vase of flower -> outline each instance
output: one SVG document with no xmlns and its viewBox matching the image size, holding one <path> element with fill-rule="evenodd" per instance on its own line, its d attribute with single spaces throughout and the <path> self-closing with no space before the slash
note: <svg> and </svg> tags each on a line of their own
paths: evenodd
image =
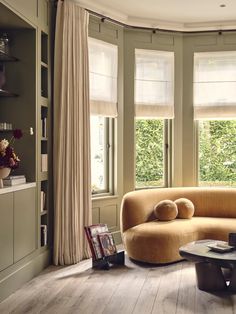
<svg viewBox="0 0 236 314">
<path fill-rule="evenodd" d="M 13 131 L 13 135 L 10 140 L 11 141 L 5 140 L 7 139 L 0 140 L 0 188 L 4 187 L 3 186 L 3 182 L 2 179 L 8 176 L 11 170 L 14 169 L 18 168 L 20 160 L 14 151 L 12 144 L 14 143 L 15 139 L 19 139 L 21 138 L 23 134 L 21 130 L 20 129 L 16 129 L 14 130 Z"/>
<path fill-rule="evenodd" d="M 10 174 L 11 168 L 5 167 L 1 168 L 0 169 L 0 188 L 3 188 L 3 180 L 1 179 L 5 178 Z"/>
</svg>

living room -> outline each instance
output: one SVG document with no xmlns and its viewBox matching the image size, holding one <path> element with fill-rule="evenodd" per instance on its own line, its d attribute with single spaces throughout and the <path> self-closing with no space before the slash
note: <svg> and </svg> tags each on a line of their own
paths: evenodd
<svg viewBox="0 0 236 314">
<path fill-rule="evenodd" d="M 223 275 L 223 282 L 216 294 L 211 288 L 201 289 L 200 275 L 196 278 L 193 260 L 187 261 L 186 249 L 180 254 L 179 249 L 192 241 L 209 239 L 228 242 L 229 234 L 236 232 L 234 208 L 235 191 L 236 79 L 236 26 L 235 3 L 231 0 L 226 2 L 198 1 L 150 1 L 143 3 L 98 0 L 94 1 L 0 0 L 0 53 L 1 140 L 7 139 L 20 159 L 16 165 L 7 167 L 13 170 L 2 180 L 4 187 L 0 189 L 0 245 L 2 252 L 0 261 L 0 313 L 98 313 L 151 313 L 164 312 L 192 313 L 235 312 L 235 294 L 228 287 L 234 285 L 234 275 Z M 91 251 L 83 228 L 92 224 L 106 224 L 118 248 L 125 249 L 125 266 L 113 267 L 108 271 L 92 268 Z M 160 228 L 150 220 L 158 203 L 166 200 L 171 201 L 165 209 L 176 213 L 171 219 L 164 218 Z M 181 218 L 180 209 L 174 202 L 180 198 L 189 199 L 187 209 L 194 208 L 190 216 Z M 232 271 L 236 261 L 229 263 L 223 260 Z M 13 186 L 6 186 L 12 180 L 20 183 Z M 209 281 L 214 282 L 208 269 Z M 156 209 L 156 218 L 161 219 Z"/>
</svg>

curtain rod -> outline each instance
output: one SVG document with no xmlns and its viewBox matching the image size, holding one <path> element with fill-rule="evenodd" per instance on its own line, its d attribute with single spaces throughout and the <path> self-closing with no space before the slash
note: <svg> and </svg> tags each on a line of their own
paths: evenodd
<svg viewBox="0 0 236 314">
<path fill-rule="evenodd" d="M 92 10 L 85 8 L 84 8 L 87 12 L 101 19 L 102 22 L 106 22 L 104 21 L 106 20 L 112 23 L 120 26 L 125 28 L 137 30 L 141 30 L 152 31 L 153 33 L 160 32 L 172 33 L 183 34 L 212 33 L 217 33 L 221 36 L 223 32 L 236 32 L 236 29 L 225 29 L 213 30 L 193 31 L 181 31 L 168 29 L 158 28 L 152 27 L 154 28 L 149 27 L 139 26 L 135 26 L 124 23 L 109 17 L 101 14 Z M 55 0 L 55 4 L 57 4 L 58 0 Z M 61 0 L 62 2 L 65 0 Z"/>
</svg>

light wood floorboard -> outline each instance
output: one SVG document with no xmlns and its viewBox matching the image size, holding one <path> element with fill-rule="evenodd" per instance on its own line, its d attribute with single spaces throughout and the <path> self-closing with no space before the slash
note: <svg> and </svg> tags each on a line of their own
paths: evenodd
<svg viewBox="0 0 236 314">
<path fill-rule="evenodd" d="M 76 265 L 65 267 L 60 267 L 50 266 L 37 277 L 30 281 L 0 304 L 0 314 L 72 314 L 76 313 L 87 314 L 178 314 L 216 314 L 236 314 L 236 295 L 218 294 L 207 293 L 199 290 L 196 286 L 196 282 L 194 264 L 185 261 L 165 266 L 140 265 L 131 261 L 126 257 L 125 267 L 115 268 L 108 271 L 96 270 L 91 269 L 91 260 L 84 261 Z"/>
</svg>

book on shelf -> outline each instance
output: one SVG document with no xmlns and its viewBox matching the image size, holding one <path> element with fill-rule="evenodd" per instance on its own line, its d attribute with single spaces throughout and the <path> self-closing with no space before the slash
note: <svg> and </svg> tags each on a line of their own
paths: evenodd
<svg viewBox="0 0 236 314">
<path fill-rule="evenodd" d="M 41 154 L 41 171 L 44 172 L 48 171 L 48 155 L 46 154 Z"/>
<path fill-rule="evenodd" d="M 41 134 L 43 138 L 47 138 L 47 118 L 45 117 L 41 119 Z"/>
<path fill-rule="evenodd" d="M 46 195 L 44 191 L 43 191 L 42 190 L 40 196 L 41 194 L 41 204 L 40 209 L 42 213 L 45 209 L 46 197 Z"/>
<path fill-rule="evenodd" d="M 43 246 L 47 245 L 47 225 L 41 225 L 41 246 Z"/>
<path fill-rule="evenodd" d="M 103 257 L 115 254 L 117 252 L 114 240 L 111 233 L 110 233 L 106 224 L 95 224 L 90 226 L 84 227 L 86 235 L 88 241 L 92 256 L 93 259 L 96 260 L 103 258 Z"/>
<path fill-rule="evenodd" d="M 24 175 L 20 175 L 18 176 L 9 176 L 3 179 L 3 182 L 4 186 L 12 186 L 26 183 L 26 177 Z"/>
</svg>

